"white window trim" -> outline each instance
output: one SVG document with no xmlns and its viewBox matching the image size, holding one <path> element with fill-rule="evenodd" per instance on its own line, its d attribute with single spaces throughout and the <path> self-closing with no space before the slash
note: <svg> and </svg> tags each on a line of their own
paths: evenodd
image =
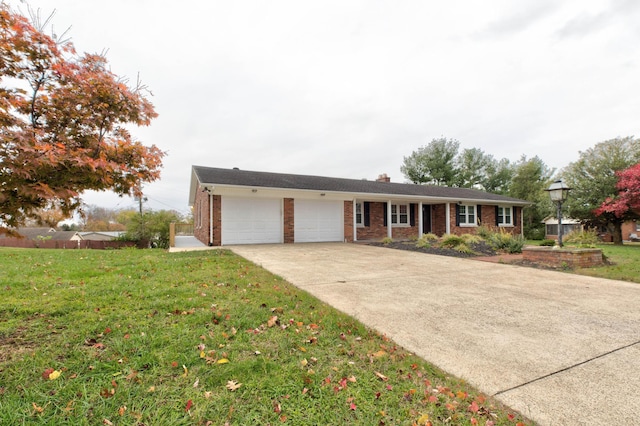
<svg viewBox="0 0 640 426">
<path fill-rule="evenodd" d="M 477 205 L 475 204 L 462 204 L 461 203 L 460 208 L 464 206 L 465 208 L 465 213 L 464 215 L 460 214 L 460 222 L 459 226 L 462 227 L 477 227 L 478 220 L 477 213 Z M 468 223 L 468 209 L 469 207 L 473 207 L 474 211 L 473 215 L 475 219 L 473 223 Z M 465 223 L 462 222 L 462 219 L 463 215 L 465 219 Z"/>
<path fill-rule="evenodd" d="M 502 223 L 499 222 L 498 225 L 500 227 L 514 227 L 513 218 L 514 207 L 512 206 L 498 206 L 499 210 L 501 207 L 503 210 L 503 219 L 504 217 L 504 209 L 510 209 L 510 214 L 509 216 L 510 222 Z"/>
<path fill-rule="evenodd" d="M 404 203 L 400 204 L 391 204 L 391 212 L 392 210 L 391 216 L 389 219 L 392 227 L 396 227 L 400 228 L 405 227 L 410 227 L 411 214 L 410 209 L 411 207 L 409 203 Z M 405 223 L 400 223 L 400 218 L 401 214 L 399 213 L 400 209 L 400 206 L 406 206 L 406 210 L 407 222 Z M 396 211 L 395 215 L 393 212 L 393 208 L 395 205 Z M 395 224 L 393 221 L 394 216 L 397 218 Z"/>
<path fill-rule="evenodd" d="M 364 228 L 364 203 L 362 202 L 356 202 L 356 208 L 354 214 L 354 220 L 357 228 Z M 358 222 L 358 206 L 360 209 L 360 222 Z"/>
</svg>

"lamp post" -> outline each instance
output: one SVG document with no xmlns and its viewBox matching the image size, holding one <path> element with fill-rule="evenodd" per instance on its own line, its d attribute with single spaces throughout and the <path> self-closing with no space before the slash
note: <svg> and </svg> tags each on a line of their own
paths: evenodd
<svg viewBox="0 0 640 426">
<path fill-rule="evenodd" d="M 563 234 L 562 223 L 562 206 L 563 202 L 567 200 L 569 191 L 573 188 L 568 187 L 562 180 L 556 180 L 554 183 L 553 182 L 547 190 L 552 202 L 557 203 L 558 234 L 558 246 L 561 247 L 563 246 L 562 239 Z"/>
</svg>

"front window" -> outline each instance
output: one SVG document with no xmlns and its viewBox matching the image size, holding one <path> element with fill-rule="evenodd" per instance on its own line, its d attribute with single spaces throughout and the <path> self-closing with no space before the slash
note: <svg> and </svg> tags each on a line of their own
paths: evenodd
<svg viewBox="0 0 640 426">
<path fill-rule="evenodd" d="M 364 226 L 363 215 L 363 208 L 362 203 L 356 203 L 356 210 L 355 214 L 356 226 Z"/>
<path fill-rule="evenodd" d="M 512 216 L 512 207 L 498 207 L 498 219 L 497 221 L 499 226 L 511 226 L 513 225 Z"/>
<path fill-rule="evenodd" d="M 409 204 L 391 204 L 391 221 L 392 225 L 399 226 L 409 226 Z"/>
<path fill-rule="evenodd" d="M 459 222 L 461 226 L 476 226 L 476 205 L 459 205 Z"/>
</svg>

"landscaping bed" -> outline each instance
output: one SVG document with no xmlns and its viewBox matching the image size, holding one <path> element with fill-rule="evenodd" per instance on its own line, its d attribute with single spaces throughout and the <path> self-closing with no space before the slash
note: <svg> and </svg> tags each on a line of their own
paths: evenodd
<svg viewBox="0 0 640 426">
<path fill-rule="evenodd" d="M 472 253 L 459 251 L 459 250 L 448 248 L 432 246 L 426 247 L 419 247 L 416 243 L 416 241 L 394 241 L 386 243 L 378 242 L 369 243 L 369 245 L 389 248 L 403 250 L 419 252 L 429 254 L 439 255 L 462 258 L 468 258 L 484 256 L 497 256 L 499 253 L 484 241 L 469 244 L 469 246 L 473 251 Z"/>
</svg>

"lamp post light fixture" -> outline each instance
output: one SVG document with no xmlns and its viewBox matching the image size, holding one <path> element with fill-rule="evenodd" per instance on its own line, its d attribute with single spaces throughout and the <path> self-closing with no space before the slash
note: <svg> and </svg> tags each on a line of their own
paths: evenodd
<svg viewBox="0 0 640 426">
<path fill-rule="evenodd" d="M 573 188 L 568 187 L 562 180 L 557 180 L 551 184 L 549 188 L 545 190 L 550 193 L 549 194 L 551 201 L 557 204 L 558 233 L 558 246 L 561 247 L 563 246 L 562 239 L 563 234 L 562 223 L 562 204 L 567 200 L 569 191 Z"/>
</svg>

